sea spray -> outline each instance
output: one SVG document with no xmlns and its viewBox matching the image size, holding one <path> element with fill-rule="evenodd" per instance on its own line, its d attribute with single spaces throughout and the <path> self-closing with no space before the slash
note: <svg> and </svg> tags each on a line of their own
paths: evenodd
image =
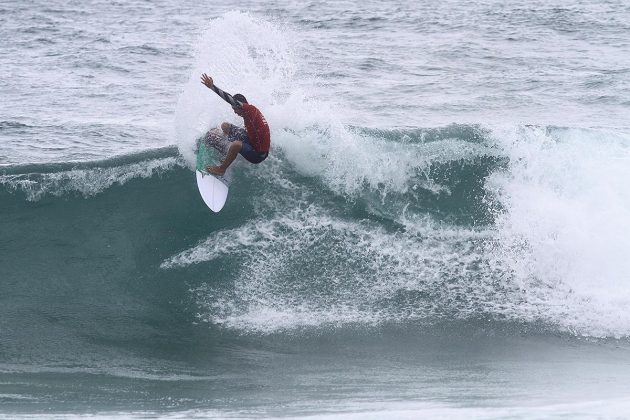
<svg viewBox="0 0 630 420">
<path fill-rule="evenodd" d="M 269 220 L 255 220 L 236 229 L 214 233 L 204 241 L 168 259 L 161 266 L 165 268 L 186 267 L 206 262 L 238 260 L 244 263 L 237 272 L 229 291 L 213 280 L 194 289 L 201 311 L 199 316 L 202 320 L 240 330 L 265 333 L 294 329 L 337 327 L 350 324 L 367 326 L 387 322 L 434 324 L 440 320 L 476 318 L 490 314 L 498 320 L 515 312 L 513 306 L 519 299 L 508 286 L 495 287 L 497 269 L 484 262 L 483 244 L 488 233 L 468 229 L 453 229 L 443 232 L 438 224 L 425 223 L 424 229 L 389 232 L 375 222 L 338 218 L 314 204 L 275 216 Z"/>
<path fill-rule="evenodd" d="M 453 160 L 455 155 L 468 160 L 495 153 L 479 142 L 458 140 L 456 136 L 425 140 L 423 136 L 432 130 L 425 130 L 410 141 L 393 141 L 381 130 L 365 130 L 345 124 L 346 110 L 352 107 L 340 96 L 325 100 L 317 95 L 317 90 L 326 85 L 325 81 L 303 70 L 298 46 L 288 40 L 295 38 L 292 29 L 240 12 L 231 12 L 209 22 L 208 27 L 197 42 L 196 61 L 191 70 L 190 77 L 178 102 L 176 124 L 180 151 L 192 167 L 194 142 L 209 129 L 225 121 L 238 124 L 243 123 L 221 99 L 199 83 L 200 75 L 205 72 L 213 76 L 216 84 L 230 93 L 241 92 L 264 113 L 271 127 L 272 143 L 270 155 L 285 159 L 300 173 L 320 180 L 329 189 L 342 196 L 357 198 L 367 189 L 377 194 L 383 201 L 391 193 L 404 194 L 411 188 L 426 188 L 435 191 L 446 191 L 442 186 L 433 182 L 429 173 L 432 165 L 439 161 Z M 473 136 L 483 135 L 481 128 L 472 127 Z M 259 171 L 265 171 L 267 165 L 260 165 Z M 458 131 L 449 127 L 445 132 Z"/>
<path fill-rule="evenodd" d="M 197 41 L 195 58 L 195 62 L 191 69 L 189 79 L 178 101 L 175 119 L 177 138 L 180 150 L 192 168 L 193 164 L 193 149 L 195 140 L 209 129 L 217 126 L 226 121 L 237 124 L 242 124 L 242 120 L 235 115 L 228 104 L 200 83 L 201 74 L 206 73 L 213 78 L 217 86 L 232 94 L 241 93 L 247 97 L 249 102 L 261 109 L 266 117 L 274 134 L 288 125 L 280 119 L 285 113 L 286 107 L 277 111 L 278 102 L 290 102 L 285 98 L 295 90 L 292 83 L 296 69 L 292 49 L 284 33 L 272 23 L 255 18 L 248 14 L 239 12 L 229 12 L 219 18 L 212 20 Z"/>
<path fill-rule="evenodd" d="M 504 262 L 510 269 L 526 296 L 523 309 L 529 305 L 550 321 L 578 334 L 593 336 L 625 336 L 630 334 L 630 190 L 630 137 L 614 132 L 577 129 L 519 127 L 495 131 L 495 139 L 509 157 L 508 170 L 495 172 L 488 182 L 488 188 L 495 194 L 503 209 L 497 217 L 497 241 Z"/>
</svg>

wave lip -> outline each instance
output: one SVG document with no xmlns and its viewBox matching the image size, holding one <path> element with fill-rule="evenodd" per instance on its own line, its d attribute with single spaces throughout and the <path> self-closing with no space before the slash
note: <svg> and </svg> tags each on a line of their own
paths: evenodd
<svg viewBox="0 0 630 420">
<path fill-rule="evenodd" d="M 115 184 L 122 185 L 134 178 L 148 178 L 168 171 L 176 167 L 184 166 L 183 161 L 175 155 L 173 147 L 172 148 L 119 157 L 103 161 L 75 163 L 64 163 L 48 165 L 21 165 L 5 168 L 3 173 L 0 177 L 0 184 L 10 192 L 20 191 L 24 193 L 28 201 L 37 201 L 47 195 L 60 196 L 70 193 L 78 193 L 86 197 L 98 194 Z"/>
</svg>

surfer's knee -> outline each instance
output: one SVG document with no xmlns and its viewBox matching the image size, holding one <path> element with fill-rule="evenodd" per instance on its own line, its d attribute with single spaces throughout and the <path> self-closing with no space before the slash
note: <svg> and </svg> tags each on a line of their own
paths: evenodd
<svg viewBox="0 0 630 420">
<path fill-rule="evenodd" d="M 231 124 L 227 122 L 223 122 L 221 125 L 221 128 L 224 134 L 226 134 L 226 135 L 230 133 Z"/>
<path fill-rule="evenodd" d="M 232 142 L 231 141 L 229 148 L 238 152 L 242 149 L 242 143 L 240 140 L 236 140 Z"/>
</svg>

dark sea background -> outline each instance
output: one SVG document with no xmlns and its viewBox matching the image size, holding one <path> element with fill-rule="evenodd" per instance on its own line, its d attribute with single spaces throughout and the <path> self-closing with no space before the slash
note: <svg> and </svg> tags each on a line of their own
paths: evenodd
<svg viewBox="0 0 630 420">
<path fill-rule="evenodd" d="M 37 1 L 0 1 L 0 307 L 0 418 L 512 418 L 602 418 L 630 416 L 630 5 L 627 1 L 491 0 L 316 2 Z M 239 159 L 231 170 L 230 196 L 224 209 L 215 215 L 200 200 L 193 171 L 195 139 L 223 121 L 240 122 L 228 105 L 198 82 L 206 71 L 223 90 L 243 94 L 267 116 L 273 137 L 270 158 L 256 166 Z"/>
</svg>

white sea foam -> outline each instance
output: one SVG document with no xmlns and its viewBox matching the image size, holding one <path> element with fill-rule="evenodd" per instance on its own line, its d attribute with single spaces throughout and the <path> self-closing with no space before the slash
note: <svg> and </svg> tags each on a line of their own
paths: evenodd
<svg viewBox="0 0 630 420">
<path fill-rule="evenodd" d="M 47 413 L 46 418 L 53 420 L 62 419 L 89 419 L 94 420 L 117 419 L 145 419 L 149 418 L 172 419 L 284 419 L 294 419 L 323 420 L 333 419 L 354 420 L 391 418 L 402 419 L 412 419 L 425 418 L 450 420 L 455 419 L 529 419 L 533 418 L 556 419 L 566 419 L 619 418 L 630 411 L 630 401 L 626 398 L 618 398 L 555 404 L 534 405 L 520 404 L 505 405 L 500 406 L 476 404 L 471 406 L 430 401 L 378 401 L 354 400 L 317 402 L 320 413 L 308 413 L 295 412 L 290 408 L 286 408 L 280 416 L 274 409 L 271 413 L 257 407 L 251 407 L 247 410 L 239 408 L 221 410 L 193 409 L 174 411 L 110 411 L 102 413 Z M 0 414 L 0 419 L 41 419 L 41 414 L 13 414 L 8 415 Z"/>
<path fill-rule="evenodd" d="M 495 193 L 504 208 L 497 221 L 498 237 L 503 262 L 509 267 L 526 296 L 523 306 L 529 305 L 551 322 L 577 334 L 592 336 L 630 336 L 630 201 L 630 137 L 616 133 L 585 130 L 546 129 L 522 127 L 517 129 L 501 129 L 496 132 L 497 143 L 509 154 L 510 161 L 508 171 L 495 173 L 488 182 L 488 188 Z"/>
<path fill-rule="evenodd" d="M 369 221 L 349 221 L 331 215 L 319 206 L 308 206 L 278 215 L 268 220 L 255 220 L 238 228 L 214 233 L 207 240 L 164 261 L 162 268 L 180 267 L 210 261 L 220 257 L 237 259 L 241 263 L 232 288 L 229 293 L 212 281 L 193 290 L 201 308 L 200 319 L 236 329 L 269 332 L 285 329 L 351 324 L 369 325 L 387 321 L 430 320 L 451 316 L 463 318 L 489 312 L 508 318 L 518 297 L 507 285 L 501 288 L 493 287 L 498 269 L 484 263 L 484 241 L 488 234 L 480 231 L 454 228 L 442 230 L 439 224 L 415 220 L 415 229 L 390 232 Z"/>
<path fill-rule="evenodd" d="M 74 375 L 78 374 L 93 375 L 101 375 L 119 378 L 139 379 L 146 380 L 171 382 L 184 381 L 200 381 L 212 379 L 210 376 L 204 376 L 182 373 L 173 373 L 167 370 L 163 370 L 148 368 L 142 369 L 141 367 L 133 368 L 117 366 L 97 367 L 89 367 L 83 366 L 79 367 L 49 366 L 43 367 L 24 364 L 14 364 L 0 363 L 0 374 L 57 374 Z"/>
</svg>

